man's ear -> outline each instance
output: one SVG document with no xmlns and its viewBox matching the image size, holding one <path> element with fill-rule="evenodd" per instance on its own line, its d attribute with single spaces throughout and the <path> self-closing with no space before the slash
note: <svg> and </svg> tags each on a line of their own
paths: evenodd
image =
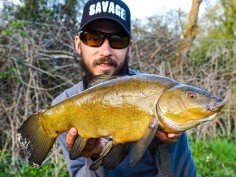
<svg viewBox="0 0 236 177">
<path fill-rule="evenodd" d="M 133 45 L 132 40 L 131 40 L 127 50 L 127 57 L 130 58 L 131 56 L 131 55 L 132 51 L 131 53 Z"/>
<path fill-rule="evenodd" d="M 80 36 L 75 36 L 75 49 L 76 51 L 80 56 L 81 52 L 80 46 L 81 42 L 81 41 L 79 37 Z"/>
</svg>

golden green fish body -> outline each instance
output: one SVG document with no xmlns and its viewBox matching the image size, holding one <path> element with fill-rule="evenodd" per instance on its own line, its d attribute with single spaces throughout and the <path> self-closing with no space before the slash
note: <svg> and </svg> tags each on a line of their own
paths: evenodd
<svg viewBox="0 0 236 177">
<path fill-rule="evenodd" d="M 85 141 L 90 138 L 111 137 L 116 145 L 118 144 L 138 141 L 136 151 L 133 155 L 134 157 L 138 154 L 143 154 L 155 133 L 157 127 L 167 133 L 186 130 L 199 124 L 205 121 L 211 120 L 221 109 L 224 105 L 220 99 L 201 89 L 180 83 L 168 78 L 155 75 L 133 75 L 114 78 L 93 86 L 83 92 L 69 98 L 53 106 L 38 112 L 27 119 L 19 130 L 19 140 L 26 148 L 29 155 L 29 162 L 32 164 L 40 165 L 46 157 L 47 153 L 51 148 L 57 136 L 73 127 L 78 128 L 79 136 Z M 142 157 L 138 156 L 133 164 Z M 40 150 L 34 150 L 39 147 Z"/>
</svg>

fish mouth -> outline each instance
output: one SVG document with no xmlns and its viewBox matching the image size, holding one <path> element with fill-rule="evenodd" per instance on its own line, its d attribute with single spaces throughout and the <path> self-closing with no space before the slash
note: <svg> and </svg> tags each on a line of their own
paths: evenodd
<svg viewBox="0 0 236 177">
<path fill-rule="evenodd" d="M 221 101 L 223 100 L 219 99 L 215 102 L 213 102 L 209 104 L 208 111 L 216 112 L 220 112 L 220 110 L 226 105 Z"/>
</svg>

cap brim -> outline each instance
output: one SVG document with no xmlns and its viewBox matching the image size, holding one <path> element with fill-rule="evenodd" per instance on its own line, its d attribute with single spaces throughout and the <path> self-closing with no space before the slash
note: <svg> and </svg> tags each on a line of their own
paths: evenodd
<svg viewBox="0 0 236 177">
<path fill-rule="evenodd" d="M 124 25 L 117 20 L 113 18 L 109 17 L 97 17 L 95 18 L 91 19 L 93 20 L 88 20 L 87 22 L 80 26 L 79 30 L 81 31 L 82 30 L 89 24 L 93 22 L 93 21 L 105 19 L 106 20 L 110 20 L 115 22 L 122 27 L 123 30 L 130 36 L 131 36 L 130 30 L 129 32 Z"/>
</svg>

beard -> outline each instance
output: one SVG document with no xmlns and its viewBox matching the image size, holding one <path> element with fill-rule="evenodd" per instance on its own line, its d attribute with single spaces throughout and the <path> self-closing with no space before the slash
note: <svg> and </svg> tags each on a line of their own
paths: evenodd
<svg viewBox="0 0 236 177">
<path fill-rule="evenodd" d="M 117 61 L 109 57 L 96 59 L 93 63 L 93 66 L 98 65 L 104 63 L 109 63 L 109 65 L 113 65 L 116 69 L 114 73 L 112 75 L 121 75 L 127 74 L 129 73 L 129 69 L 128 62 L 129 58 L 126 54 L 124 62 L 121 66 L 117 68 L 118 64 L 117 65 Z M 93 73 L 86 64 L 84 60 L 84 57 L 82 52 L 81 55 L 81 60 L 80 64 L 82 71 L 83 75 L 82 78 L 84 89 L 87 89 L 89 82 L 96 76 Z M 103 73 L 105 74 L 109 74 L 111 75 L 110 73 Z"/>
</svg>

